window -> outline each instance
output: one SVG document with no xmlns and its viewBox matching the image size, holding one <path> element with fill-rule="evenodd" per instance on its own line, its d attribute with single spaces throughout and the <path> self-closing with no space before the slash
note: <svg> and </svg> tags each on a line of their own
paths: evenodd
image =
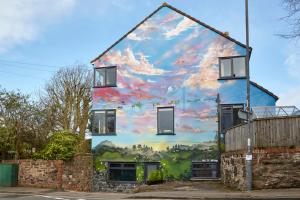
<svg viewBox="0 0 300 200">
<path fill-rule="evenodd" d="M 226 132 L 226 130 L 241 123 L 242 121 L 238 116 L 238 112 L 239 110 L 243 110 L 243 105 L 241 104 L 238 104 L 234 105 L 221 105 L 221 132 L 224 133 Z"/>
<path fill-rule="evenodd" d="M 244 78 L 246 75 L 246 66 L 245 68 L 246 61 L 244 56 L 240 56 L 236 57 L 228 57 L 220 58 L 220 78 Z"/>
<path fill-rule="evenodd" d="M 109 177 L 108 177 L 110 181 L 118 181 L 135 182 L 136 180 L 136 163 L 116 163 L 112 162 L 114 163 L 109 163 Z"/>
<path fill-rule="evenodd" d="M 174 134 L 174 107 L 158 107 L 157 110 L 157 121 L 158 135 L 170 135 Z"/>
<path fill-rule="evenodd" d="M 93 134 L 108 135 L 112 135 L 116 134 L 116 110 L 96 110 L 98 111 L 93 111 L 92 128 L 92 132 Z"/>
<path fill-rule="evenodd" d="M 94 87 L 115 87 L 116 85 L 117 73 L 116 68 L 114 65 L 113 67 L 109 67 L 95 68 L 94 71 Z"/>
<path fill-rule="evenodd" d="M 218 174 L 218 162 L 216 161 L 210 161 L 206 162 L 202 161 L 203 162 L 192 162 L 192 178 L 217 178 Z"/>
</svg>

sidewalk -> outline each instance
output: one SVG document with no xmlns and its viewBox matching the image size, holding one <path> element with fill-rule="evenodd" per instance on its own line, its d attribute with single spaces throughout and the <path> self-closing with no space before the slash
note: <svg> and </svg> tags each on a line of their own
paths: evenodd
<svg viewBox="0 0 300 200">
<path fill-rule="evenodd" d="M 275 190 L 266 190 L 247 192 L 212 192 L 190 191 L 169 191 L 151 192 L 147 192 L 134 194 L 129 196 L 128 198 L 137 199 L 200 199 L 236 199 L 234 200 L 243 199 L 257 199 L 262 200 L 262 199 L 266 200 L 287 199 L 300 199 L 300 189 L 277 189 Z"/>
</svg>

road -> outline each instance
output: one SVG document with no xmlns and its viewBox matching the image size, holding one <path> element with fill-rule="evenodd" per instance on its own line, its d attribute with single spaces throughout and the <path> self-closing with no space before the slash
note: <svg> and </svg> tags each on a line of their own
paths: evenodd
<svg viewBox="0 0 300 200">
<path fill-rule="evenodd" d="M 97 197 L 76 197 L 72 195 L 71 196 L 65 195 L 55 195 L 57 194 L 51 195 L 50 194 L 44 195 L 25 194 L 5 193 L 0 193 L 0 200 L 117 200 L 126 199 L 126 196 L 116 194 L 115 196 L 111 195 L 110 196 L 104 195 L 100 197 L 99 196 Z M 169 199 L 163 198 L 162 200 L 167 200 Z M 159 198 L 155 198 L 156 200 L 160 200 L 160 199 Z M 147 198 L 143 199 L 144 200 L 148 200 Z"/>
<path fill-rule="evenodd" d="M 32 194 L 12 193 L 0 193 L 0 199 L 3 200 L 15 200 L 13 199 L 20 200 L 97 200 L 105 200 L 109 199 L 116 200 L 124 199 L 125 196 L 116 194 L 117 195 L 105 195 L 98 197 L 100 196 L 95 197 L 91 196 L 82 197 L 75 194 L 57 194 L 53 193 L 45 194 Z"/>
<path fill-rule="evenodd" d="M 97 200 L 110 200 L 133 199 L 155 199 L 157 200 L 162 199 L 166 200 L 167 199 L 192 199 L 196 200 L 197 199 L 201 200 L 206 199 L 222 200 L 226 199 L 235 200 L 243 200 L 248 199 L 255 200 L 284 200 L 292 199 L 295 200 L 300 200 L 300 188 L 288 189 L 281 189 L 259 190 L 250 192 L 236 191 L 221 191 L 215 188 L 210 187 L 205 189 L 206 188 L 196 188 L 184 187 L 173 189 L 166 190 L 162 191 L 157 190 L 153 191 L 126 194 L 124 193 L 91 192 L 62 191 L 53 189 L 41 188 L 17 187 L 0 187 L 0 200 Z"/>
</svg>

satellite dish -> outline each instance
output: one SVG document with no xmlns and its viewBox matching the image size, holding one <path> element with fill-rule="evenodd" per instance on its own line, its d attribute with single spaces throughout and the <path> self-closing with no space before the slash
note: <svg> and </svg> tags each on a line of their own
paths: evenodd
<svg viewBox="0 0 300 200">
<path fill-rule="evenodd" d="M 248 112 L 243 110 L 239 110 L 238 112 L 238 116 L 239 118 L 247 121 L 248 120 L 247 116 Z M 253 115 L 252 114 L 250 111 L 250 120 L 251 120 Z"/>
</svg>

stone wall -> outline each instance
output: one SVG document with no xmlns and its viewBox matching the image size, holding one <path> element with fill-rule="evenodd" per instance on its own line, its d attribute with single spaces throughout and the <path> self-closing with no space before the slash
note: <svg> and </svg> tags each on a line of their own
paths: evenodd
<svg viewBox="0 0 300 200">
<path fill-rule="evenodd" d="M 59 160 L 48 161 L 44 160 L 20 160 L 19 163 L 19 168 L 18 185 L 23 186 L 33 186 L 37 187 L 54 188 L 60 188 L 61 186 L 61 180 L 60 176 L 62 169 L 63 162 Z"/>
<path fill-rule="evenodd" d="M 72 161 L 66 162 L 59 160 L 32 160 L 30 159 L 13 161 L 13 160 L 2 162 L 9 163 L 19 163 L 18 185 L 23 186 L 51 188 L 71 190 L 82 191 L 91 191 L 92 169 L 92 159 L 91 155 L 76 155 Z"/>
<path fill-rule="evenodd" d="M 222 181 L 224 185 L 242 190 L 244 189 L 246 185 L 245 178 L 246 175 L 245 170 L 246 165 L 245 164 L 245 157 L 246 153 L 244 152 L 234 152 L 230 153 L 226 153 L 222 154 L 221 159 L 221 175 Z"/>
<path fill-rule="evenodd" d="M 105 167 L 106 165 L 105 169 L 101 170 L 96 170 L 95 168 L 93 172 L 92 187 L 92 191 L 95 192 L 128 192 L 126 193 L 133 192 L 131 191 L 135 188 L 136 184 L 132 183 L 128 183 L 112 182 L 108 181 L 108 175 L 107 171 L 108 163 L 106 162 L 104 162 Z"/>
<path fill-rule="evenodd" d="M 75 156 L 72 162 L 64 162 L 63 168 L 62 183 L 62 188 L 69 190 L 84 191 L 91 191 L 92 175 L 92 157 L 90 156 Z"/>
<path fill-rule="evenodd" d="M 256 189 L 283 188 L 291 188 L 300 187 L 300 147 L 273 147 L 271 148 L 255 148 L 253 151 L 253 188 Z M 245 177 L 246 179 L 245 164 L 245 159 L 246 151 L 233 151 L 231 152 L 227 152 L 222 154 L 221 159 L 221 175 L 223 183 L 228 186 L 242 190 L 245 190 L 246 186 Z"/>
</svg>

